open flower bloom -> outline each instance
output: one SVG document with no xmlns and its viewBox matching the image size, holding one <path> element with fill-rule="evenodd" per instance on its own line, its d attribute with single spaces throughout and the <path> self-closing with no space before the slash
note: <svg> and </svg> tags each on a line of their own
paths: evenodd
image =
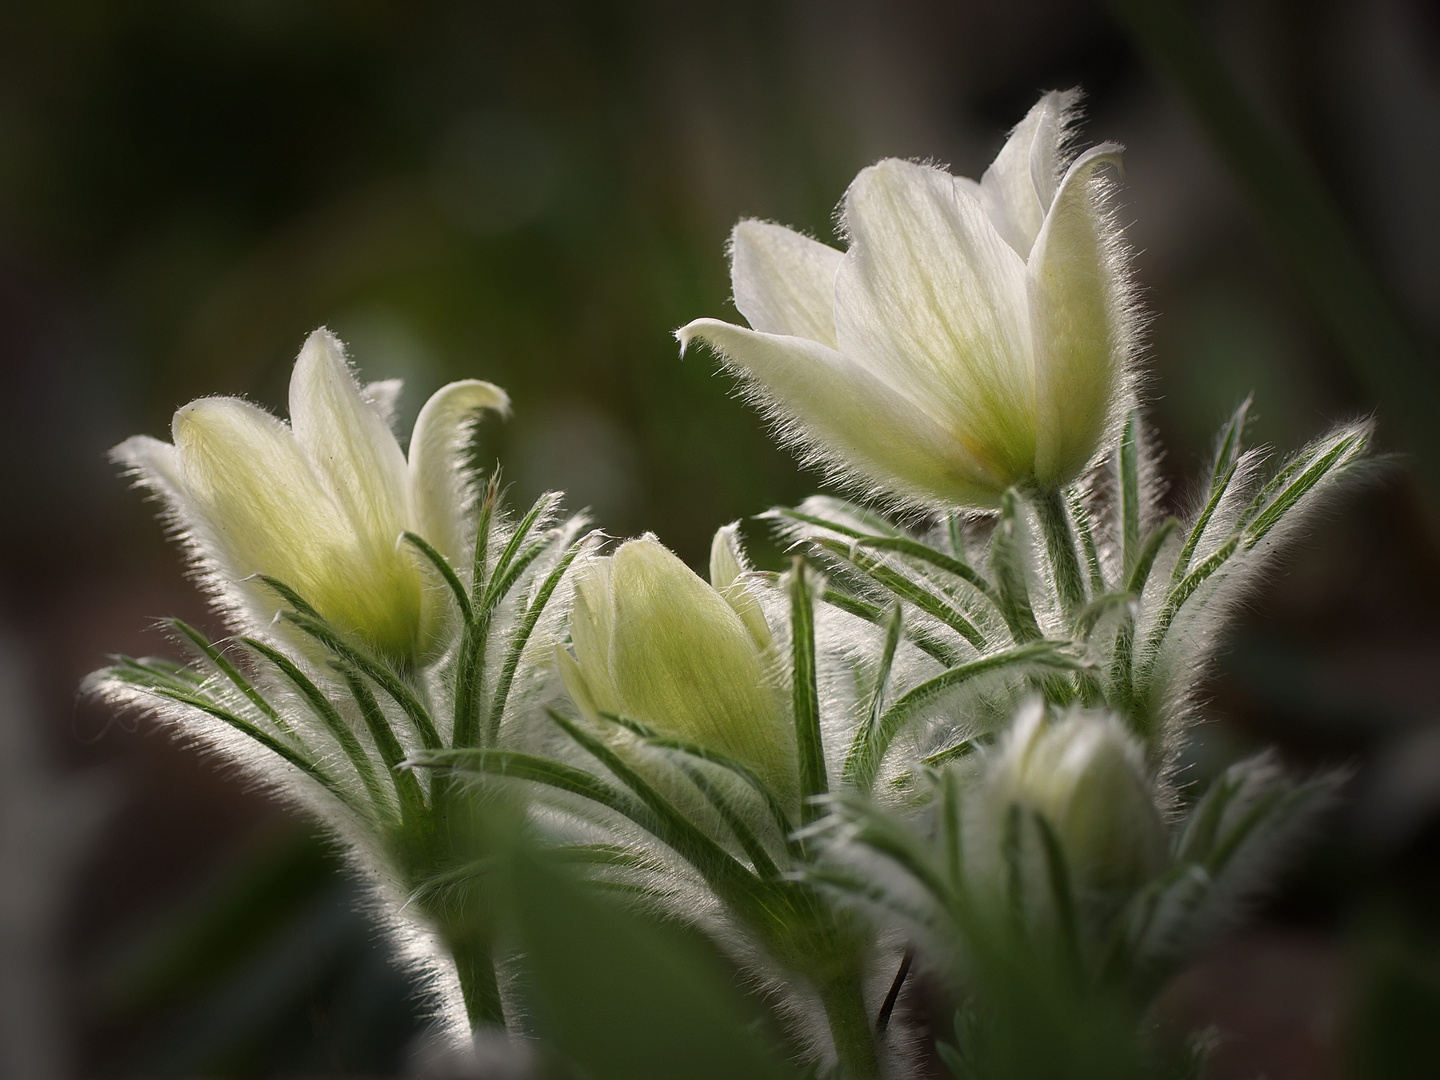
<svg viewBox="0 0 1440 1080">
<path fill-rule="evenodd" d="M 860 172 L 845 194 L 841 219 L 850 247 L 843 253 L 778 225 L 746 220 L 735 227 L 731 243 L 733 296 L 750 329 L 707 318 L 695 321 L 676 332 L 683 348 L 697 337 L 714 348 L 779 422 L 781 432 L 840 474 L 928 505 L 994 506 L 1008 486 L 1058 489 L 1084 470 L 1113 426 L 1134 342 L 1134 315 L 1117 230 L 1103 210 L 1100 164 L 1119 162 L 1119 146 L 1102 143 L 1065 164 L 1063 144 L 1074 95 L 1050 92 L 1028 113 L 978 183 L 929 166 L 889 158 Z"/>
<path fill-rule="evenodd" d="M 426 580 L 431 571 L 401 536 L 408 529 L 424 538 L 457 567 L 469 567 L 462 513 L 467 504 L 458 461 L 467 427 L 480 409 L 508 410 L 508 398 L 500 388 L 474 379 L 452 383 L 432 395 L 417 419 L 407 460 L 387 422 L 399 383 L 381 383 L 362 390 L 352 377 L 340 342 L 325 329 L 310 334 L 296 362 L 289 387 L 290 423 L 235 397 L 202 398 L 177 410 L 172 424 L 173 445 L 143 435 L 130 438 L 111 453 L 162 498 L 215 595 L 231 616 L 254 627 L 267 625 L 281 607 L 280 597 L 253 576 L 267 575 L 291 587 L 335 627 L 399 664 L 422 657 L 438 637 L 446 598 Z"/>
<path fill-rule="evenodd" d="M 648 537 L 624 543 L 613 556 L 594 559 L 575 571 L 570 627 L 574 656 L 562 649 L 557 652 L 562 678 L 577 707 L 592 720 L 606 713 L 640 721 L 663 735 L 684 739 L 729 756 L 752 770 L 787 804 L 797 797 L 795 737 L 770 674 L 771 635 L 759 606 L 736 579 L 741 567 L 731 531 L 722 530 L 712 551 L 712 569 L 720 574 L 714 586 L 706 583 L 658 541 Z"/>
</svg>

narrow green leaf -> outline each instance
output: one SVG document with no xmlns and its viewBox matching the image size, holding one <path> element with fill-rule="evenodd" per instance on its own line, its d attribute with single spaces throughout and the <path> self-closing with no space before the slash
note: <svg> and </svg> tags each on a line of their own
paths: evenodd
<svg viewBox="0 0 1440 1080">
<path fill-rule="evenodd" d="M 573 740 L 599 761 L 647 807 L 653 816 L 654 834 L 689 862 L 729 901 L 750 910 L 757 897 L 755 887 L 759 882 L 750 871 L 692 823 L 667 799 L 607 745 L 553 710 L 548 710 L 551 717 Z"/>
<path fill-rule="evenodd" d="M 826 589 L 821 597 L 822 601 L 876 625 L 884 626 L 887 618 L 886 609 L 832 589 Z M 906 626 L 903 632 L 906 639 L 943 665 L 949 667 L 958 662 L 959 656 L 957 651 L 924 631 Z"/>
<path fill-rule="evenodd" d="M 1300 476 L 1286 487 L 1247 527 L 1245 542 L 1247 549 L 1258 543 L 1302 497 L 1315 487 L 1347 453 L 1362 442 L 1358 434 L 1343 439 L 1306 469 Z"/>
<path fill-rule="evenodd" d="M 483 610 L 491 609 L 503 596 L 506 589 L 498 588 L 496 583 L 503 583 L 512 562 L 529 536 L 537 521 L 553 507 L 559 497 L 558 493 L 548 492 L 540 496 L 515 529 L 497 560 L 484 594 L 483 600 L 477 605 Z"/>
<path fill-rule="evenodd" d="M 413 532 L 405 531 L 402 537 L 420 552 L 438 572 L 449 587 L 465 624 L 469 624 L 472 619 L 472 611 L 469 596 L 454 569 L 446 558 L 426 540 Z"/>
<path fill-rule="evenodd" d="M 343 668 L 342 675 L 356 703 L 382 761 L 391 773 L 401 802 L 402 817 L 411 818 L 425 809 L 425 799 L 412 772 L 398 769 L 405 759 L 405 752 L 393 733 L 388 719 L 358 672 Z"/>
<path fill-rule="evenodd" d="M 493 745 L 497 741 L 510 690 L 525 648 L 543 612 L 555 590 L 579 552 L 583 541 L 576 541 L 565 553 L 541 585 L 530 605 L 525 610 L 513 633 L 497 682 L 486 731 L 486 745 Z"/>
<path fill-rule="evenodd" d="M 866 755 L 866 746 L 873 737 L 878 724 L 903 623 L 903 610 L 898 601 L 894 604 L 886 629 L 886 635 L 865 717 L 857 728 L 841 774 L 847 783 L 853 785 L 855 781 L 856 771 Z"/>
<path fill-rule="evenodd" d="M 815 538 L 810 541 L 823 550 L 853 565 L 891 593 L 909 602 L 954 630 L 979 651 L 984 651 L 988 644 L 984 636 L 956 607 L 890 567 L 880 560 L 848 547 L 842 542 L 827 538 Z"/>
<path fill-rule="evenodd" d="M 1002 494 L 1000 516 L 991 537 L 991 569 L 997 584 L 1000 611 L 1017 645 L 1038 639 L 1042 636 L 1030 602 L 1025 559 L 1019 528 L 1019 495 L 1013 488 Z"/>
<path fill-rule="evenodd" d="M 462 748 L 436 751 L 421 751 L 411 756 L 403 765 L 412 768 L 443 769 L 458 773 L 472 773 L 503 777 L 536 783 L 578 796 L 621 815 L 656 836 L 660 827 L 645 807 L 590 772 L 565 763 L 522 752 L 489 748 Z"/>
<path fill-rule="evenodd" d="M 811 800 L 828 792 L 828 778 L 820 725 L 814 630 L 814 610 L 809 572 L 804 559 L 798 556 L 793 559 L 787 586 L 790 609 L 792 710 L 798 756 L 802 823 L 809 823 L 822 812 Z"/>
<path fill-rule="evenodd" d="M 263 642 L 248 637 L 240 639 L 241 643 L 273 664 L 301 695 L 350 762 L 371 800 L 378 815 L 385 817 L 389 815 L 391 805 L 380 784 L 374 764 L 366 753 L 349 725 L 321 690 L 299 668 L 289 657 Z"/>
<path fill-rule="evenodd" d="M 1182 581 L 1190 566 L 1190 561 L 1216 510 L 1228 490 L 1238 467 L 1238 462 L 1232 462 L 1223 474 L 1212 483 L 1210 494 L 1206 504 L 1191 530 L 1182 548 L 1172 573 L 1171 582 L 1172 589 Z"/>
<path fill-rule="evenodd" d="M 347 791 L 340 785 L 319 765 L 281 740 L 222 707 L 197 695 L 156 687 L 151 690 L 157 695 L 203 712 L 237 730 L 315 780 L 345 806 L 358 810 Z"/>
<path fill-rule="evenodd" d="M 911 689 L 892 704 L 875 726 L 873 735 L 866 743 L 863 755 L 856 763 L 854 774 L 856 786 L 862 790 L 870 790 L 886 751 L 900 731 L 948 692 L 976 678 L 1017 667 L 1037 667 L 1069 672 L 1082 666 L 1059 651 L 1065 643 L 1040 640 L 1013 647 L 953 668 Z"/>
<path fill-rule="evenodd" d="M 680 767 L 695 786 L 717 811 L 740 845 L 759 877 L 766 880 L 777 880 L 780 876 L 779 869 L 750 826 L 701 768 L 687 761 L 681 763 Z"/>
<path fill-rule="evenodd" d="M 1132 412 L 1127 415 L 1117 453 L 1118 459 L 1120 514 L 1122 530 L 1122 572 L 1128 578 L 1138 555 L 1140 522 L 1137 429 L 1138 417 Z"/>
<path fill-rule="evenodd" d="M 1153 565 L 1163 544 L 1178 527 L 1180 522 L 1172 516 L 1148 534 L 1131 570 L 1127 584 L 1127 591 L 1133 598 L 1143 594 Z"/>
<path fill-rule="evenodd" d="M 856 539 L 856 546 L 896 552 L 924 562 L 965 581 L 993 602 L 993 595 L 989 582 L 965 561 L 948 555 L 916 540 L 906 537 L 873 537 L 863 536 Z"/>
<path fill-rule="evenodd" d="M 1072 489 L 1068 494 L 1068 503 L 1081 545 L 1087 567 L 1092 597 L 1097 597 L 1105 593 L 1107 589 L 1100 563 L 1090 515 L 1078 491 Z"/>
<path fill-rule="evenodd" d="M 235 668 L 218 648 L 207 640 L 204 635 L 181 620 L 172 618 L 166 621 L 170 627 L 182 635 L 212 663 L 259 711 L 290 736 L 296 737 L 290 725 L 239 670 Z"/>
<path fill-rule="evenodd" d="M 774 793 L 749 767 L 724 754 L 688 740 L 662 735 L 640 722 L 622 715 L 607 712 L 600 714 L 603 718 L 617 724 L 656 748 L 671 750 L 728 770 L 752 787 L 764 802 L 780 834 L 788 839 L 792 830 L 792 823 L 786 809 Z M 798 855 L 800 850 L 797 846 L 791 853 Z"/>
<path fill-rule="evenodd" d="M 338 659 L 360 671 L 374 682 L 395 701 L 411 722 L 421 743 L 428 749 L 441 749 L 442 743 L 427 710 L 387 665 L 373 657 L 365 650 L 348 642 L 323 620 L 314 619 L 299 611 L 283 615 L 287 620 L 330 649 Z"/>
<path fill-rule="evenodd" d="M 498 469 L 487 481 L 485 493 L 481 501 L 472 564 L 471 607 L 478 603 L 487 585 L 488 562 L 488 547 L 494 519 L 494 512 L 499 500 L 499 478 Z"/>
<path fill-rule="evenodd" d="M 980 736 L 971 736 L 921 759 L 922 764 L 934 768 L 939 768 L 969 755 L 980 745 Z"/>
</svg>

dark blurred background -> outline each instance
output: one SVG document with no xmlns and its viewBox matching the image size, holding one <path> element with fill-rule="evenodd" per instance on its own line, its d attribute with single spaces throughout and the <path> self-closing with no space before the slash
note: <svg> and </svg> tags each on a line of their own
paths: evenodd
<svg viewBox="0 0 1440 1080">
<path fill-rule="evenodd" d="M 697 563 L 715 526 L 813 490 L 704 354 L 678 360 L 671 330 L 698 315 L 732 315 L 723 243 L 737 217 L 768 217 L 832 239 L 832 209 L 855 171 L 885 154 L 937 159 L 976 177 L 1041 90 L 1081 85 L 1089 96 L 1083 138 L 1127 144 L 1124 213 L 1152 312 L 1149 394 L 1179 501 L 1226 412 L 1253 389 L 1261 439 L 1289 449 L 1337 420 L 1378 409 L 1383 446 L 1412 453 L 1322 523 L 1252 605 L 1210 684 L 1214 720 L 1197 738 L 1194 778 L 1272 741 L 1296 767 L 1351 766 L 1351 799 L 1248 930 L 1182 977 L 1165 998 L 1169 1016 L 1220 1031 L 1215 1077 L 1430 1077 L 1440 1056 L 1440 506 L 1423 476 L 1440 465 L 1388 423 L 1364 364 L 1339 344 L 1203 131 L 1102 5 L 1062 0 L 731 0 L 727 3 L 557 0 L 504 3 L 283 0 L 4 0 L 0 15 L 0 618 L 0 1063 L 14 1077 L 385 1075 L 415 1069 L 425 1005 L 391 962 L 355 887 L 304 824 L 145 723 L 115 717 L 77 695 L 77 684 L 110 653 L 165 650 L 153 618 L 174 614 L 214 629 L 159 524 L 106 460 L 106 449 L 136 431 L 165 436 L 175 407 L 204 393 L 241 394 L 283 413 L 289 367 L 306 332 L 323 323 L 343 337 L 366 378 L 405 378 L 404 431 L 427 394 L 454 377 L 481 376 L 509 389 L 516 413 L 484 438 L 522 498 L 559 486 L 617 536 L 650 530 Z M 1424 0 L 1235 0 L 1190 6 L 1263 119 L 1288 131 L 1315 164 L 1433 365 L 1440 307 L 1440 12 Z"/>
</svg>

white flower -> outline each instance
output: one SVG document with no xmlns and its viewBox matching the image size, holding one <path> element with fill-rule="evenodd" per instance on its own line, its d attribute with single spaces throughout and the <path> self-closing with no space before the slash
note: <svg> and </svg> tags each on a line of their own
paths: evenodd
<svg viewBox="0 0 1440 1080">
<path fill-rule="evenodd" d="M 377 384 L 363 391 L 352 377 L 340 342 L 326 330 L 311 333 L 296 362 L 290 385 L 290 423 L 235 397 L 202 398 L 177 410 L 172 424 L 173 445 L 143 435 L 126 440 L 111 453 L 162 498 L 212 591 L 233 618 L 253 629 L 268 625 L 282 605 L 279 597 L 253 576 L 263 574 L 289 585 L 335 626 L 399 664 L 421 658 L 439 634 L 446 596 L 430 586 L 428 566 L 400 536 L 407 530 L 422 536 L 458 568 L 469 568 L 462 513 L 467 503 L 457 459 L 468 424 L 481 409 L 508 411 L 508 398 L 500 388 L 474 379 L 451 383 L 430 398 L 417 419 L 407 460 L 389 426 L 386 407 L 398 392 L 398 383 Z"/>
<path fill-rule="evenodd" d="M 1076 477 L 1095 456 L 1113 425 L 1134 345 L 1135 319 L 1117 230 L 1103 209 L 1099 165 L 1119 162 L 1119 146 L 1100 144 L 1065 164 L 1063 146 L 1075 95 L 1050 92 L 1023 119 L 979 183 L 927 166 L 890 158 L 860 172 L 844 196 L 841 224 L 851 244 L 843 253 L 778 225 L 744 220 L 733 231 L 731 248 L 734 300 L 751 329 L 711 319 L 696 320 L 676 332 L 683 348 L 697 337 L 713 347 L 778 421 L 782 432 L 838 473 L 928 505 L 992 506 L 1010 485 L 1055 490 Z"/>
<path fill-rule="evenodd" d="M 708 584 L 651 536 L 625 543 L 613 555 L 584 563 L 575 573 L 570 627 L 574 656 L 562 649 L 557 653 L 562 678 L 576 706 L 592 720 L 607 712 L 639 721 L 663 734 L 685 739 L 733 758 L 755 771 L 784 802 L 797 798 L 795 738 L 781 699 L 770 677 L 772 636 L 758 605 L 736 578 L 743 569 L 731 529 L 722 529 L 712 549 L 713 584 Z"/>
</svg>

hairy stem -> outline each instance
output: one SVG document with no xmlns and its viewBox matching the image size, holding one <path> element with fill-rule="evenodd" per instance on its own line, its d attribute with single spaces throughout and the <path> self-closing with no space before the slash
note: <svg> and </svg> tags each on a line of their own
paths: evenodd
<svg viewBox="0 0 1440 1080">
<path fill-rule="evenodd" d="M 1052 568 L 1057 596 L 1066 619 L 1072 622 L 1086 604 L 1085 581 L 1077 554 L 1075 539 L 1064 499 L 1058 489 L 1034 493 L 1031 498 L 1045 542 L 1048 558 Z"/>
<path fill-rule="evenodd" d="M 839 1065 L 846 1080 L 876 1080 L 880 1073 L 862 990 L 862 981 L 858 970 L 846 970 L 820 984 L 819 990 L 834 1044 Z"/>
<path fill-rule="evenodd" d="M 489 949 L 472 937 L 462 936 L 457 938 L 446 938 L 447 944 L 455 963 L 469 1023 L 472 1030 L 482 1025 L 491 1024 L 503 1027 L 505 1023 L 504 1011 L 495 974 L 493 959 Z"/>
</svg>

